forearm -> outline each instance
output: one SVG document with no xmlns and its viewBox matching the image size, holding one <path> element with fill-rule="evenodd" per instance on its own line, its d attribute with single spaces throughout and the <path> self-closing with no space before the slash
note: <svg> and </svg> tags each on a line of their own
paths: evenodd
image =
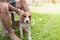
<svg viewBox="0 0 60 40">
<path fill-rule="evenodd" d="M 18 13 L 19 13 L 18 9 L 14 7 L 8 3 L 9 7 L 9 10 L 14 11 Z"/>
<path fill-rule="evenodd" d="M 29 8 L 25 0 L 20 0 L 21 4 L 24 9 L 25 12 L 29 12 Z"/>
</svg>

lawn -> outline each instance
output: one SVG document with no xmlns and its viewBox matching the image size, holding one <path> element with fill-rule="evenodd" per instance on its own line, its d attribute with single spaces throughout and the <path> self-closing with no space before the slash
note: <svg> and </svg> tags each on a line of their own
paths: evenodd
<svg viewBox="0 0 60 40">
<path fill-rule="evenodd" d="M 32 38 L 34 40 L 60 40 L 60 16 L 57 14 L 33 14 L 33 19 L 35 22 L 32 26 L 31 24 L 31 28 Z"/>
<path fill-rule="evenodd" d="M 31 32 L 32 40 L 60 40 L 60 14 L 54 14 L 50 13 L 52 14 L 47 13 L 43 14 L 39 12 L 37 12 L 31 11 L 32 17 L 31 27 L 29 28 L 31 28 Z M 2 34 L 2 30 L 0 26 L 0 40 L 10 40 L 10 38 L 9 38 L 7 34 L 7 36 L 3 38 L 1 34 Z M 24 33 L 24 40 L 27 40 L 27 34 L 25 35 Z M 19 36 L 19 32 L 15 32 L 18 36 Z M 17 16 L 16 15 L 16 17 L 17 17 Z"/>
</svg>

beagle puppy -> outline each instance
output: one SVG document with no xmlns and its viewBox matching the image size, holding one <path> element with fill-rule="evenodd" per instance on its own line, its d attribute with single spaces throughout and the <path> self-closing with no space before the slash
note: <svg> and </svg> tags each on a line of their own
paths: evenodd
<svg viewBox="0 0 60 40">
<path fill-rule="evenodd" d="M 28 34 L 28 40 L 32 40 L 31 39 L 30 27 L 31 18 L 31 14 L 29 12 L 25 12 L 21 15 L 23 16 L 20 16 L 20 29 L 21 39 L 23 39 L 23 31 L 26 31 Z"/>
</svg>

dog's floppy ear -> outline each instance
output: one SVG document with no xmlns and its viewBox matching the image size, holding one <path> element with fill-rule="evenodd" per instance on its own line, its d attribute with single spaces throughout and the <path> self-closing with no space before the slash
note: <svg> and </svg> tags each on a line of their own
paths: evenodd
<svg viewBox="0 0 60 40">
<path fill-rule="evenodd" d="M 24 11 L 20 18 L 22 24 L 24 21 Z"/>
</svg>

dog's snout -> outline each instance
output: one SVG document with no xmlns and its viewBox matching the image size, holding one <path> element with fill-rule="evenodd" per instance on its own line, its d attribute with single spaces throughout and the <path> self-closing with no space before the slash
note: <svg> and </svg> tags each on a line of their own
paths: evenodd
<svg viewBox="0 0 60 40">
<path fill-rule="evenodd" d="M 26 23 L 28 23 L 28 20 L 26 20 Z"/>
</svg>

